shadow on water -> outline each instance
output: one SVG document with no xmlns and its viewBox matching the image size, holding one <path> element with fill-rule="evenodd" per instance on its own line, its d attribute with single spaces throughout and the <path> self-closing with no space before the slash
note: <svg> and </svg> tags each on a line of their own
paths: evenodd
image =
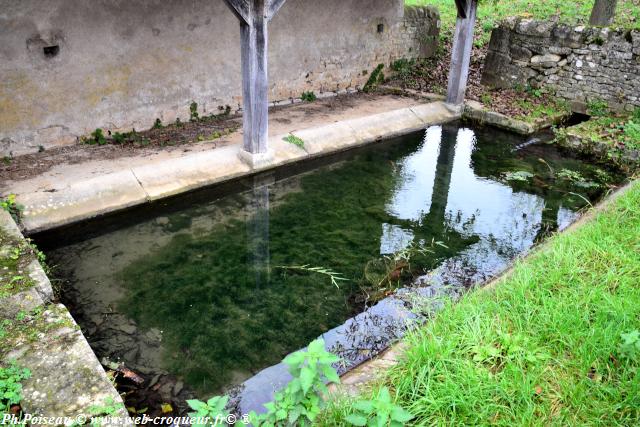
<svg viewBox="0 0 640 427">
<path fill-rule="evenodd" d="M 158 395 L 157 401 L 172 401 L 180 409 L 192 394 L 204 397 L 236 387 L 236 403 L 242 412 L 260 407 L 289 376 L 279 360 L 322 334 L 329 348 L 344 358 L 339 371 L 344 372 L 381 351 L 413 325 L 427 317 L 442 296 L 452 296 L 497 274 L 549 233 L 564 228 L 576 219 L 580 211 L 621 180 L 620 176 L 567 155 L 540 141 L 525 145 L 522 138 L 488 128 L 472 129 L 452 125 L 430 127 L 426 132 L 347 153 L 309 169 L 283 176 L 279 171 L 251 177 L 246 190 L 197 199 L 177 199 L 167 211 L 148 213 L 118 227 L 94 227 L 83 240 L 59 243 L 46 251 L 65 283 L 64 295 L 98 356 L 120 361 L 148 377 L 147 388 Z M 329 268 L 348 280 L 332 283 L 329 277 L 297 266 Z M 389 266 L 393 267 L 374 280 L 370 266 Z M 364 299 L 375 291 L 381 297 Z"/>
</svg>

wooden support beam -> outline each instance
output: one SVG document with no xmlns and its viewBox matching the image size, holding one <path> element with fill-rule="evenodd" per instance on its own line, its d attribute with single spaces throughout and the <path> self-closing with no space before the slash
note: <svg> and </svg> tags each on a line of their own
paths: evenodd
<svg viewBox="0 0 640 427">
<path fill-rule="evenodd" d="M 250 0 L 224 0 L 227 5 L 237 18 L 239 20 L 248 24 L 249 23 L 250 9 Z"/>
<path fill-rule="evenodd" d="M 268 22 L 284 4 L 286 0 L 224 0 L 240 22 L 241 45 L 242 88 L 243 92 L 243 117 L 244 151 L 250 155 L 266 155 L 269 150 L 268 143 L 268 30 Z M 248 159 L 254 166 L 257 159 Z"/>
<path fill-rule="evenodd" d="M 284 4 L 286 0 L 269 0 L 269 4 L 267 12 L 267 18 L 269 21 L 276 15 L 279 10 Z"/>
<path fill-rule="evenodd" d="M 446 102 L 455 105 L 459 105 L 464 102 L 466 89 L 468 80 L 471 53 L 473 42 L 478 0 L 456 0 L 456 4 L 463 1 L 466 3 L 464 13 L 464 18 L 459 15 L 457 19 L 453 43 Z"/>
<path fill-rule="evenodd" d="M 455 0 L 455 4 L 457 9 L 457 17 L 459 18 L 466 19 L 467 17 L 467 6 L 469 2 L 469 0 Z"/>
</svg>

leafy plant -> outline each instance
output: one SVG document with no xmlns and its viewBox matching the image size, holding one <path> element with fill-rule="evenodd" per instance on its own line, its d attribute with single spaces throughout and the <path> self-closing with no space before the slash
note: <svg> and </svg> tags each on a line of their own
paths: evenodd
<svg viewBox="0 0 640 427">
<path fill-rule="evenodd" d="M 301 148 L 304 148 L 304 140 L 292 134 L 290 134 L 283 138 L 284 141 L 295 145 Z"/>
<path fill-rule="evenodd" d="M 84 138 L 83 140 L 86 144 L 93 145 L 104 145 L 108 142 L 101 128 L 97 128 L 90 134 L 90 138 Z"/>
<path fill-rule="evenodd" d="M 409 421 L 415 417 L 400 406 L 395 404 L 392 399 L 388 388 L 384 387 L 378 393 L 376 397 L 372 400 L 361 400 L 356 402 L 353 406 L 356 412 L 346 417 L 346 421 L 356 426 L 368 426 L 372 427 L 385 426 L 398 427 L 403 426 Z"/>
<path fill-rule="evenodd" d="M 619 346 L 619 350 L 622 357 L 629 360 L 636 361 L 640 361 L 640 331 L 634 330 L 627 333 L 622 333 L 621 336 L 622 342 Z"/>
<path fill-rule="evenodd" d="M 313 91 L 306 91 L 308 92 L 303 92 L 301 96 L 302 101 L 307 102 L 313 102 L 317 100 L 317 97 Z"/>
<path fill-rule="evenodd" d="M 156 118 L 156 119 L 153 126 L 151 127 L 154 129 L 162 129 L 164 127 L 160 118 Z"/>
<path fill-rule="evenodd" d="M 112 137 L 113 142 L 117 144 L 124 144 L 127 140 L 127 135 L 117 132 L 115 132 Z"/>
<path fill-rule="evenodd" d="M 600 117 L 605 116 L 609 113 L 609 107 L 607 102 L 601 99 L 590 99 L 587 104 L 587 113 L 592 116 Z"/>
<path fill-rule="evenodd" d="M 329 393 L 325 382 L 339 383 L 339 377 L 332 365 L 340 360 L 337 356 L 325 350 L 324 340 L 318 339 L 310 343 L 306 351 L 300 351 L 287 356 L 283 362 L 289 367 L 289 371 L 293 377 L 285 389 L 277 393 L 273 402 L 264 405 L 267 410 L 265 414 L 258 415 L 254 412 L 250 412 L 250 420 L 256 426 L 310 426 L 321 411 L 323 403 L 320 395 Z"/>
<path fill-rule="evenodd" d="M 526 91 L 528 93 L 535 98 L 540 98 L 543 96 L 543 92 L 542 89 L 538 88 L 534 88 L 533 86 L 527 84 Z"/>
<path fill-rule="evenodd" d="M 225 409 L 229 400 L 229 396 L 217 396 L 209 399 L 206 403 L 198 400 L 187 400 L 188 406 L 196 412 L 188 413 L 190 417 L 200 419 L 197 421 L 206 421 L 203 423 L 199 423 L 193 424 L 197 427 L 203 427 L 219 425 L 229 415 L 229 411 Z"/>
<path fill-rule="evenodd" d="M 16 194 L 10 194 L 5 198 L 0 198 L 0 208 L 8 212 L 16 222 L 19 222 L 21 214 L 24 209 L 24 207 L 16 202 Z"/>
<path fill-rule="evenodd" d="M 0 407 L 3 407 L 5 412 L 7 412 L 11 406 L 19 403 L 22 398 L 21 394 L 22 390 L 22 386 L 21 381 L 30 378 L 31 374 L 29 369 L 18 366 L 15 361 L 11 361 L 7 367 L 0 367 Z"/>
<path fill-rule="evenodd" d="M 194 100 L 190 105 L 190 121 L 194 122 L 199 120 L 198 105 Z"/>
<path fill-rule="evenodd" d="M 288 367 L 293 378 L 282 391 L 276 393 L 274 401 L 264 405 L 268 412 L 259 415 L 253 411 L 249 415 L 250 422 L 256 427 L 295 426 L 306 426 L 311 425 L 323 407 L 322 395 L 328 393 L 326 382 L 333 383 L 339 383 L 340 379 L 332 365 L 339 362 L 340 358 L 325 350 L 325 344 L 323 339 L 317 339 L 309 344 L 307 350 L 298 351 L 286 357 L 283 361 Z M 197 400 L 187 400 L 188 405 L 196 411 L 188 414 L 192 417 L 206 420 L 205 424 L 195 424 L 200 427 L 214 426 L 229 415 L 229 411 L 225 409 L 229 400 L 229 396 L 216 396 L 205 402 Z"/>
</svg>

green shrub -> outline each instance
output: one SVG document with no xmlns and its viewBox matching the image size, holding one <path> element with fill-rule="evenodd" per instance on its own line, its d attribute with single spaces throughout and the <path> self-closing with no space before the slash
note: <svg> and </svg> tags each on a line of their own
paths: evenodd
<svg viewBox="0 0 640 427">
<path fill-rule="evenodd" d="M 354 403 L 353 407 L 356 412 L 346 417 L 346 421 L 355 426 L 364 426 L 373 427 L 390 425 L 391 427 L 402 426 L 413 418 L 413 415 L 394 403 L 387 387 L 383 387 L 373 400 L 361 400 Z"/>
<path fill-rule="evenodd" d="M 104 145 L 108 142 L 107 141 L 102 129 L 101 128 L 97 128 L 90 134 L 90 138 L 85 138 L 84 137 L 83 142 L 90 145 Z"/>
<path fill-rule="evenodd" d="M 306 91 L 308 92 L 303 92 L 301 96 L 302 101 L 307 102 L 313 102 L 317 100 L 317 98 L 314 92 L 312 91 Z"/>
<path fill-rule="evenodd" d="M 324 340 L 318 339 L 309 344 L 306 350 L 296 352 L 286 357 L 283 361 L 288 367 L 293 378 L 282 391 L 276 393 L 274 401 L 264 405 L 268 412 L 258 415 L 253 411 L 248 415 L 254 427 L 280 426 L 308 426 L 312 424 L 324 406 L 322 396 L 329 394 L 325 382 L 339 383 L 340 379 L 332 365 L 340 360 L 337 356 L 325 350 Z M 188 400 L 189 406 L 196 411 L 189 415 L 200 417 L 209 417 L 210 425 L 216 425 L 217 420 L 229 414 L 225 409 L 228 402 L 228 396 L 220 396 L 209 399 L 206 403 L 198 400 Z"/>
</svg>

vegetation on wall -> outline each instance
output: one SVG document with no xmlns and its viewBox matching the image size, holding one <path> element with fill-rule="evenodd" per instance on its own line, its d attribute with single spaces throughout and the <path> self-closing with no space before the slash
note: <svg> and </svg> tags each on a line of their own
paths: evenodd
<svg viewBox="0 0 640 427">
<path fill-rule="evenodd" d="M 525 16 L 537 19 L 548 19 L 554 16 L 559 16 L 560 20 L 572 24 L 580 23 L 587 24 L 594 4 L 594 0 L 577 0 L 573 1 L 557 0 L 534 1 L 528 0 L 502 0 L 492 1 L 486 0 L 479 3 L 476 32 L 480 33 L 476 44 L 481 45 L 488 43 L 492 30 L 499 21 L 507 17 L 517 15 Z M 433 5 L 437 7 L 440 13 L 442 22 L 441 31 L 444 38 L 451 38 L 455 24 L 457 11 L 453 0 L 405 0 L 406 5 Z M 613 25 L 628 28 L 640 28 L 640 9 L 636 0 L 620 0 L 617 9 Z"/>
</svg>

